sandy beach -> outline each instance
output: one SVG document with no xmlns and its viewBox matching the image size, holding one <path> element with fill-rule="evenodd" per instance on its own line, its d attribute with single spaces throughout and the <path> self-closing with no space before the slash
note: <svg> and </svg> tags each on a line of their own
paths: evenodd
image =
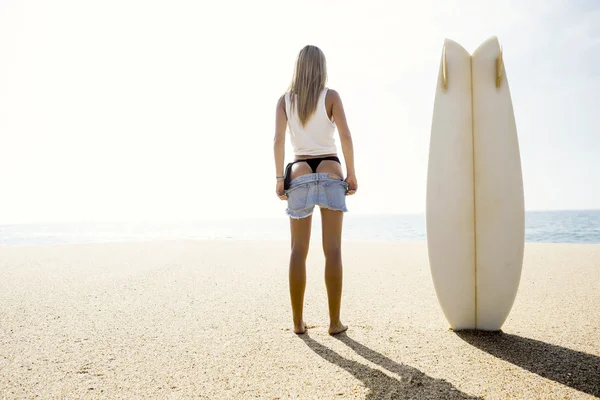
<svg viewBox="0 0 600 400">
<path fill-rule="evenodd" d="M 377 399 L 584 399 L 600 397 L 600 245 L 526 244 L 522 279 L 517 298 L 502 333 L 458 333 L 451 331 L 439 307 L 431 280 L 425 243 L 368 243 L 348 242 L 344 244 L 344 290 L 341 319 L 350 326 L 346 334 L 335 337 L 328 336 L 326 293 L 323 278 L 323 258 L 318 241 L 313 240 L 308 262 L 305 318 L 311 329 L 299 337 L 292 332 L 287 277 L 288 242 L 194 241 L 0 248 L 0 399 Z"/>
</svg>

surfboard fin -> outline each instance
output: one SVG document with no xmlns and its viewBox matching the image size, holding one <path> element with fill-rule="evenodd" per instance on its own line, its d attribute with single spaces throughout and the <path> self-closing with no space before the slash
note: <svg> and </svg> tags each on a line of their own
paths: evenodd
<svg viewBox="0 0 600 400">
<path fill-rule="evenodd" d="M 501 80 L 503 69 L 502 51 L 502 47 L 500 47 L 498 57 L 496 61 L 497 76 L 496 77 L 496 87 L 500 89 L 501 84 Z"/>
<path fill-rule="evenodd" d="M 445 91 L 447 88 L 447 72 L 446 53 L 446 48 L 444 45 L 442 59 L 443 57 L 442 64 L 443 86 Z"/>
</svg>

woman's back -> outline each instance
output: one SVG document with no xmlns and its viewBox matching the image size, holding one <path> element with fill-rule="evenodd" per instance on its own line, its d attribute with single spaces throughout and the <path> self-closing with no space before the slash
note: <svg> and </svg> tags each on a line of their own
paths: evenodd
<svg viewBox="0 0 600 400">
<path fill-rule="evenodd" d="M 291 142 L 293 146 L 295 155 L 302 155 L 313 156 L 336 153 L 336 145 L 334 137 L 334 133 L 336 128 L 335 123 L 329 117 L 326 106 L 326 100 L 328 88 L 324 88 L 321 92 L 313 114 L 309 118 L 303 126 L 299 116 L 298 109 L 298 101 L 292 101 L 291 96 L 296 96 L 287 91 L 285 95 L 285 103 Z"/>
</svg>

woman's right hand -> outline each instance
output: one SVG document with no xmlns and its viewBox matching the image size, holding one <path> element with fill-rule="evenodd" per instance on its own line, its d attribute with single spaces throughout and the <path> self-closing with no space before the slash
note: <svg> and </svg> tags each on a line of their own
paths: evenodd
<svg viewBox="0 0 600 400">
<path fill-rule="evenodd" d="M 278 180 L 277 182 L 276 189 L 276 193 L 280 200 L 287 200 L 287 196 L 285 194 L 284 185 L 284 181 L 282 180 Z"/>
<path fill-rule="evenodd" d="M 345 181 L 348 185 L 348 188 L 347 195 L 354 195 L 356 192 L 358 188 L 357 180 L 355 175 L 348 175 Z"/>
</svg>

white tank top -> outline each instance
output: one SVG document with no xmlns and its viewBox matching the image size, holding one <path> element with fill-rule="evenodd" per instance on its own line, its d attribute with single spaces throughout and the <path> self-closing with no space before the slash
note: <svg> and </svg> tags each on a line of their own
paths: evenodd
<svg viewBox="0 0 600 400">
<path fill-rule="evenodd" d="M 328 89 L 325 87 L 320 95 L 315 111 L 303 127 L 298 117 L 296 106 L 292 112 L 289 92 L 285 92 L 285 103 L 291 142 L 294 149 L 294 154 L 300 156 L 314 156 L 337 153 L 334 135 L 336 127 L 335 123 L 330 120 L 327 113 L 325 103 L 326 94 Z"/>
</svg>

